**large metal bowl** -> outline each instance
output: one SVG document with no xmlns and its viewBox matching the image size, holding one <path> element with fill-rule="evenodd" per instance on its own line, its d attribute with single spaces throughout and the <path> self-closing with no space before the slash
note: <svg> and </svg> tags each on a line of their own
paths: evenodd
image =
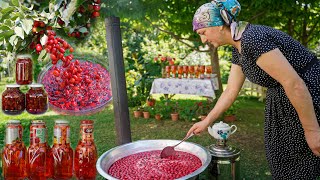
<svg viewBox="0 0 320 180">
<path fill-rule="evenodd" d="M 107 172 L 113 163 L 122 158 L 127 156 L 141 152 L 156 150 L 161 150 L 165 147 L 175 145 L 181 141 L 175 140 L 141 140 L 138 141 L 122 145 L 109 150 L 100 156 L 97 162 L 96 167 L 100 175 L 107 179 L 112 180 L 118 179 L 112 176 Z M 192 173 L 182 177 L 178 180 L 191 179 L 196 179 L 200 173 L 204 171 L 207 167 L 211 161 L 211 156 L 209 151 L 205 148 L 200 145 L 194 143 L 188 142 L 183 142 L 178 146 L 174 149 L 176 150 L 190 153 L 198 157 L 202 161 L 202 166 L 198 169 Z"/>
</svg>

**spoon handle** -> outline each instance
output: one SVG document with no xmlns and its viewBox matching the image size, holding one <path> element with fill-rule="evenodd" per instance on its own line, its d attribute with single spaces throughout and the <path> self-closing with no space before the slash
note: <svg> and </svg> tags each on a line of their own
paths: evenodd
<svg viewBox="0 0 320 180">
<path fill-rule="evenodd" d="M 191 133 L 187 138 L 187 135 L 184 139 L 174 146 L 172 147 L 175 147 L 182 143 L 184 141 L 188 139 L 194 135 L 194 133 Z"/>
</svg>

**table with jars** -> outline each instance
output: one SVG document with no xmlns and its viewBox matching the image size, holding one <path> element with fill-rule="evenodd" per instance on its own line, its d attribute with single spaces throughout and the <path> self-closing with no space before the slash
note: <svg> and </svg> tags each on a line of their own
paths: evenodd
<svg viewBox="0 0 320 180">
<path fill-rule="evenodd" d="M 153 81 L 151 89 L 150 94 L 164 94 L 167 98 L 168 94 L 177 94 L 182 94 L 195 95 L 202 96 L 214 99 L 216 98 L 215 94 L 215 90 L 219 89 L 217 75 L 212 73 L 212 66 L 197 65 L 185 66 L 166 66 L 161 78 L 157 78 Z"/>
</svg>

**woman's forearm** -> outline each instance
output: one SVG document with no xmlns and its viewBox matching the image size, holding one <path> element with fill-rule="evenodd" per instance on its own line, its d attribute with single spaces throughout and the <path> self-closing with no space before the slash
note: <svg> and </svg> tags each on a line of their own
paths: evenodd
<svg viewBox="0 0 320 180">
<path fill-rule="evenodd" d="M 288 97 L 293 106 L 297 112 L 298 115 L 302 125 L 305 131 L 308 130 L 319 130 L 319 125 L 315 114 L 314 107 L 312 102 L 312 98 L 310 94 L 308 89 L 302 79 L 289 83 L 284 86 L 283 86 Z"/>
</svg>

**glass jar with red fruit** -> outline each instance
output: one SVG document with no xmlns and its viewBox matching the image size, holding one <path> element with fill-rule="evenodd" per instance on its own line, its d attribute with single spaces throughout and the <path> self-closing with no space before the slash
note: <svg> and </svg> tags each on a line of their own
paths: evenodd
<svg viewBox="0 0 320 180">
<path fill-rule="evenodd" d="M 17 115 L 22 113 L 25 109 L 25 95 L 24 93 L 20 91 L 20 85 L 14 84 L 10 84 L 12 85 L 6 85 L 6 89 L 2 94 L 2 110 L 5 114 L 12 115 Z"/>
<path fill-rule="evenodd" d="M 26 148 L 22 140 L 23 127 L 22 126 L 19 120 L 9 120 L 7 123 L 6 127 L 5 142 L 5 146 L 2 152 L 2 170 L 4 179 L 11 180 L 22 180 L 26 178 L 27 178 L 26 163 Z"/>
<path fill-rule="evenodd" d="M 30 88 L 26 94 L 26 111 L 31 114 L 42 114 L 46 112 L 48 108 L 48 96 L 42 84 L 33 84 L 29 85 L 29 89 Z"/>
<path fill-rule="evenodd" d="M 96 171 L 96 162 L 98 157 L 97 153 L 97 149 L 94 142 L 93 129 L 93 121 L 91 120 L 82 120 L 80 126 L 80 139 L 77 146 L 75 151 L 74 168 L 75 174 L 77 179 L 79 179 L 94 180 L 96 176 L 97 172 Z"/>
<path fill-rule="evenodd" d="M 53 169 L 53 158 L 50 147 L 49 146 L 47 142 L 47 128 L 44 121 L 39 120 L 33 120 L 30 126 L 30 145 L 27 151 L 27 167 L 28 171 L 29 179 L 47 179 L 52 177 Z"/>
<path fill-rule="evenodd" d="M 70 141 L 70 129 L 69 122 L 64 120 L 57 120 L 55 121 L 54 132 L 54 140 L 52 148 L 52 153 L 54 161 L 53 166 L 54 170 L 53 175 L 53 179 L 65 180 L 66 179 L 71 179 L 73 175 L 73 149 L 71 148 Z"/>
<path fill-rule="evenodd" d="M 32 59 L 31 55 L 27 54 L 17 55 L 16 66 L 16 83 L 20 85 L 26 85 L 31 84 L 33 79 L 32 74 L 33 65 L 32 64 Z"/>
</svg>

